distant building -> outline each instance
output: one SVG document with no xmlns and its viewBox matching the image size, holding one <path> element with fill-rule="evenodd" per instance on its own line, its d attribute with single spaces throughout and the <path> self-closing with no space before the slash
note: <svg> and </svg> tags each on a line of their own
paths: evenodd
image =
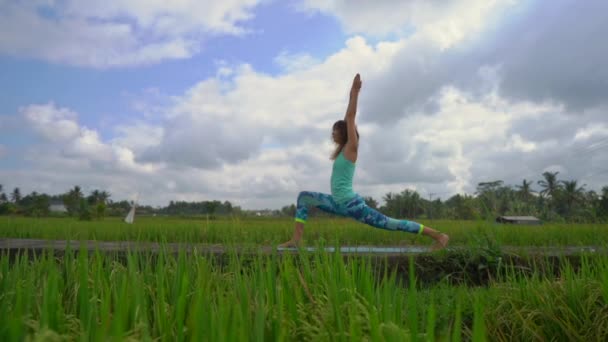
<svg viewBox="0 0 608 342">
<path fill-rule="evenodd" d="M 533 216 L 500 216 L 496 218 L 496 222 L 501 223 L 521 224 L 526 225 L 538 225 L 543 224 L 541 220 Z"/>
<path fill-rule="evenodd" d="M 67 213 L 67 209 L 63 203 L 59 202 L 52 202 L 49 207 L 50 212 L 61 213 Z"/>
</svg>

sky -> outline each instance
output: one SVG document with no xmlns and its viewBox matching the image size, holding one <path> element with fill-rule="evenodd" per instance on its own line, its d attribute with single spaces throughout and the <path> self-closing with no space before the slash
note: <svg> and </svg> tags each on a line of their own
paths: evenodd
<svg viewBox="0 0 608 342">
<path fill-rule="evenodd" d="M 87 193 L 96 189 L 109 191 L 113 201 L 137 198 L 142 205 L 165 206 L 172 200 L 191 201 L 222 200 L 247 209 L 276 209 L 295 203 L 299 191 L 330 192 L 332 124 L 344 116 L 353 75 L 360 73 L 363 83 L 356 120 L 360 136 L 354 191 L 381 202 L 386 193 L 413 189 L 426 199 L 447 198 L 458 193 L 474 194 L 477 183 L 498 180 L 513 186 L 532 179 L 536 191 L 543 172 L 559 172 L 558 180 L 576 180 L 587 189 L 599 192 L 608 182 L 608 43 L 607 1 L 600 0 L 576 1 L 490 0 L 326 0 L 271 0 L 177 1 L 149 0 L 0 0 L 0 181 L 6 193 L 18 186 L 24 195 L 34 191 L 61 195 L 77 184 Z"/>
</svg>

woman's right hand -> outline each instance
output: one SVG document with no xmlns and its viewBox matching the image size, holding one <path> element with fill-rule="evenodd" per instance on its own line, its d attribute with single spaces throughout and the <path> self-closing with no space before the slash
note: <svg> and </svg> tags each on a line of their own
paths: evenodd
<svg viewBox="0 0 608 342">
<path fill-rule="evenodd" d="M 362 83 L 361 78 L 359 73 L 357 73 L 353 81 L 353 83 L 351 89 L 351 96 L 359 93 L 360 89 L 361 89 Z"/>
</svg>

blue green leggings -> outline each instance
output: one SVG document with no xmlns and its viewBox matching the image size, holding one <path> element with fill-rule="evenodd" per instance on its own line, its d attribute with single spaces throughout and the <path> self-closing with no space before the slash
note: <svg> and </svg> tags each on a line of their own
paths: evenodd
<svg viewBox="0 0 608 342">
<path fill-rule="evenodd" d="M 338 203 L 331 195 L 317 192 L 301 191 L 298 197 L 295 221 L 305 223 L 308 217 L 308 207 L 315 207 L 329 213 L 352 218 L 356 220 L 374 227 L 394 231 L 402 231 L 421 234 L 424 228 L 422 224 L 411 221 L 391 218 L 368 206 L 360 195 L 357 194 L 354 198 L 344 203 Z"/>
</svg>

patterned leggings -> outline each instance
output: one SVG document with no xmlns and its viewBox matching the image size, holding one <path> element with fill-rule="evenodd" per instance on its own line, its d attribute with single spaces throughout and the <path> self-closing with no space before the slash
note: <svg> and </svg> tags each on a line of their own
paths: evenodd
<svg viewBox="0 0 608 342">
<path fill-rule="evenodd" d="M 368 206 L 360 195 L 357 194 L 354 198 L 344 203 L 338 203 L 331 195 L 317 192 L 301 191 L 298 197 L 295 221 L 305 223 L 308 218 L 308 207 L 315 207 L 329 213 L 352 218 L 356 220 L 374 227 L 394 231 L 402 231 L 421 234 L 424 228 L 422 224 L 411 221 L 391 218 Z"/>
</svg>

